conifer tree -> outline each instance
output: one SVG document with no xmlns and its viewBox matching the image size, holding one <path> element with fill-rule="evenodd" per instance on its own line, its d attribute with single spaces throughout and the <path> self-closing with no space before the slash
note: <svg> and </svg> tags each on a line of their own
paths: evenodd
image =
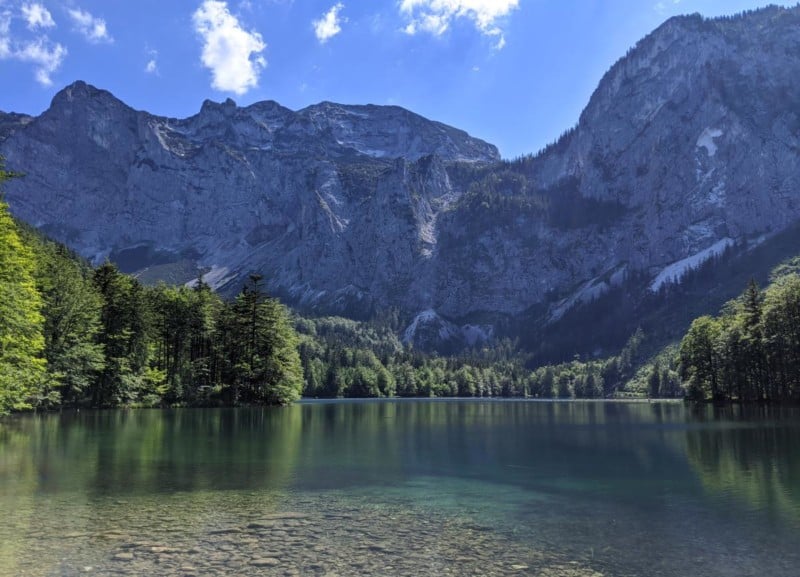
<svg viewBox="0 0 800 577">
<path fill-rule="evenodd" d="M 92 388 L 91 403 L 97 407 L 115 406 L 136 401 L 145 387 L 145 375 L 148 357 L 149 315 L 143 289 L 136 280 L 121 273 L 113 264 L 107 262 L 94 271 L 93 281 L 103 300 L 99 341 L 103 345 L 106 359 L 104 370 Z"/>
<path fill-rule="evenodd" d="M 223 380 L 230 386 L 233 404 L 243 401 L 249 403 L 286 404 L 298 399 L 303 389 L 302 367 L 297 348 L 299 341 L 285 309 L 277 300 L 267 297 L 261 289 L 261 276 L 252 275 L 249 283 L 238 296 L 223 319 L 221 326 L 224 332 L 223 359 L 226 368 Z"/>
</svg>

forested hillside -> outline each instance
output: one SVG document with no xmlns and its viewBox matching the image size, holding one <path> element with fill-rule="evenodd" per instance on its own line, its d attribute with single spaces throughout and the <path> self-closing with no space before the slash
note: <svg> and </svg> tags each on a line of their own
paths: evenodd
<svg viewBox="0 0 800 577">
<path fill-rule="evenodd" d="M 302 371 L 297 351 L 297 337 L 285 307 L 264 294 L 260 277 L 253 276 L 237 298 L 226 303 L 201 281 L 193 287 L 144 286 L 109 263 L 94 269 L 61 245 L 45 239 L 31 229 L 13 221 L 5 203 L 0 203 L 0 413 L 36 407 L 79 406 L 104 407 L 143 405 L 283 404 L 298 399 L 302 390 Z M 2 181 L 14 176 L 3 169 Z"/>
</svg>

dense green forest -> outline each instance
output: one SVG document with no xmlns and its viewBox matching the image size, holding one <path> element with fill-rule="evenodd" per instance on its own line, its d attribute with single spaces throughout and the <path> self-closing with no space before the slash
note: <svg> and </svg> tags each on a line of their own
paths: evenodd
<svg viewBox="0 0 800 577">
<path fill-rule="evenodd" d="M 598 360 L 576 360 L 566 363 L 530 368 L 528 355 L 521 351 L 515 342 L 503 340 L 490 347 L 468 351 L 456 356 L 439 357 L 402 346 L 393 329 L 337 318 L 301 319 L 296 324 L 300 337 L 300 351 L 306 383 L 304 395 L 311 397 L 377 397 L 381 396 L 498 397 L 528 397 L 545 399 L 650 397 L 671 398 L 684 396 L 677 371 L 666 367 L 659 369 L 657 384 L 646 390 L 639 388 L 628 390 L 628 386 L 647 359 L 643 351 L 644 333 L 639 330 L 634 333 L 618 355 Z"/>
<path fill-rule="evenodd" d="M 728 303 L 718 317 L 703 316 L 695 320 L 680 344 L 678 365 L 690 399 L 721 401 L 800 401 L 800 277 L 797 273 L 800 268 L 800 257 L 777 268 L 770 285 L 763 292 L 753 281 L 739 298 Z"/>
</svg>

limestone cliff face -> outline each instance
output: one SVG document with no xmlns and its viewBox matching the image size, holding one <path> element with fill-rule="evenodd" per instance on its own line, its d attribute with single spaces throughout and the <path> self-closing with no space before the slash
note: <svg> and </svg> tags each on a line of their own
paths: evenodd
<svg viewBox="0 0 800 577">
<path fill-rule="evenodd" d="M 196 116 L 175 120 L 133 110 L 106 92 L 78 82 L 62 90 L 39 118 L 0 113 L 0 150 L 10 167 L 28 176 L 7 186 L 12 211 L 97 262 L 109 256 L 131 270 L 144 269 L 152 277 L 173 275 L 179 261 L 187 281 L 199 268 L 216 288 L 234 292 L 249 272 L 261 272 L 272 290 L 297 306 L 362 317 L 387 307 L 398 308 L 415 321 L 405 337 L 413 341 L 416 329 L 470 342 L 492 333 L 493 320 L 539 308 L 548 323 L 635 275 L 648 278 L 648 291 L 679 280 L 685 271 L 743 240 L 758 241 L 798 221 L 800 207 L 800 9 L 769 8 L 731 19 L 673 18 L 643 40 L 607 72 L 575 128 L 537 156 L 512 163 L 500 162 L 496 148 L 465 133 L 396 107 L 352 106 L 324 103 L 295 112 L 268 101 L 245 107 L 207 101 Z"/>
<path fill-rule="evenodd" d="M 499 158 L 496 148 L 459 131 L 396 107 L 317 105 L 295 113 L 270 101 L 239 109 L 231 100 L 221 104 L 206 101 L 198 115 L 180 121 L 133 110 L 108 93 L 79 82 L 58 93 L 49 110 L 37 118 L 6 115 L 0 122 L 1 149 L 10 166 L 28 175 L 8 188 L 14 212 L 97 262 L 110 256 L 131 270 L 186 259 L 209 271 L 205 278 L 219 288 L 235 285 L 252 270 L 262 272 L 276 291 L 303 305 L 363 314 L 376 307 L 415 302 L 408 289 L 432 254 L 436 243 L 435 217 L 455 196 L 444 166 L 452 162 L 495 163 Z"/>
<path fill-rule="evenodd" d="M 800 9 L 770 8 L 732 19 L 705 20 L 698 16 L 672 19 L 640 43 L 605 76 L 585 110 L 575 131 L 532 165 L 533 176 L 544 188 L 571 178 L 581 196 L 618 202 L 629 208 L 631 228 L 614 243 L 614 251 L 637 269 L 655 269 L 699 252 L 723 238 L 738 239 L 781 229 L 798 218 L 800 119 L 800 85 L 794 80 L 800 69 L 800 60 L 792 56 L 800 47 Z"/>
</svg>

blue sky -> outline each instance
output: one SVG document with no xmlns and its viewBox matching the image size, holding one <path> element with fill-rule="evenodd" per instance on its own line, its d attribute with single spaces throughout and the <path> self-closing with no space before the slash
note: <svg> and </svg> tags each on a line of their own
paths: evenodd
<svg viewBox="0 0 800 577">
<path fill-rule="evenodd" d="M 673 15 L 697 12 L 711 17 L 763 6 L 766 2 L 733 0 L 341 0 L 0 0 L 0 110 L 40 114 L 63 86 L 80 79 L 110 91 L 135 108 L 166 116 L 183 117 L 197 113 L 203 100 L 233 98 L 240 106 L 269 98 L 295 110 L 323 100 L 348 103 L 398 104 L 430 118 L 456 126 L 497 145 L 505 158 L 536 151 L 574 124 L 604 72 L 642 37 Z"/>
</svg>

